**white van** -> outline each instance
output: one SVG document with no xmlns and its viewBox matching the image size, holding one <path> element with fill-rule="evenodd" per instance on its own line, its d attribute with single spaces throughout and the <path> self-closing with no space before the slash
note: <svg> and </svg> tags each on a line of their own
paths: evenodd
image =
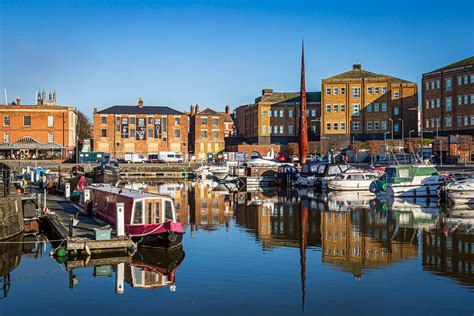
<svg viewBox="0 0 474 316">
<path fill-rule="evenodd" d="M 182 163 L 184 160 L 183 156 L 181 154 L 173 152 L 159 152 L 158 155 L 158 162 L 169 162 Z"/>
<path fill-rule="evenodd" d="M 128 163 L 144 163 L 148 162 L 147 156 L 142 154 L 137 154 L 133 153 L 135 154 L 125 154 L 124 157 L 124 161 Z"/>
</svg>

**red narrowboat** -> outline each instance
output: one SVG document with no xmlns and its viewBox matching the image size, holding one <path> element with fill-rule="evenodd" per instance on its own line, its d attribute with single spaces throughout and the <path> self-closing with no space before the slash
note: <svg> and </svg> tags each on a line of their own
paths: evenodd
<svg viewBox="0 0 474 316">
<path fill-rule="evenodd" d="M 174 202 L 172 198 L 167 196 L 109 186 L 89 186 L 90 193 L 90 200 L 86 206 L 97 216 L 111 225 L 111 227 L 116 228 L 116 206 L 118 202 L 124 202 L 124 227 L 125 233 L 141 246 L 172 248 L 181 245 L 184 232 L 182 225 L 176 221 L 176 215 Z"/>
</svg>

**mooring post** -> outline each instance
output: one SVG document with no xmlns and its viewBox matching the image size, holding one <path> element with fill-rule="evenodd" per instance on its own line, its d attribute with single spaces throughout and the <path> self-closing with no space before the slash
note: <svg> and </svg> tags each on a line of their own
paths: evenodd
<svg viewBox="0 0 474 316">
<path fill-rule="evenodd" d="M 119 263 L 117 264 L 116 275 L 116 293 L 119 294 L 123 294 L 124 292 L 124 283 L 125 267 L 125 263 Z"/>
<path fill-rule="evenodd" d="M 46 188 L 44 188 L 44 192 L 43 195 L 44 195 L 43 199 L 44 197 L 43 201 L 44 199 L 43 204 L 44 202 L 43 209 L 43 210 L 46 214 L 47 210 L 47 192 Z"/>
<path fill-rule="evenodd" d="M 69 237 L 73 237 L 73 229 L 74 221 L 74 217 L 71 215 L 69 219 Z"/>
<path fill-rule="evenodd" d="M 125 231 L 124 226 L 125 228 L 124 217 L 124 203 L 122 202 L 117 202 L 116 205 L 116 231 L 117 237 L 125 237 Z"/>
<path fill-rule="evenodd" d="M 65 197 L 66 201 L 69 201 L 70 199 L 70 184 L 69 182 L 65 184 Z"/>
</svg>

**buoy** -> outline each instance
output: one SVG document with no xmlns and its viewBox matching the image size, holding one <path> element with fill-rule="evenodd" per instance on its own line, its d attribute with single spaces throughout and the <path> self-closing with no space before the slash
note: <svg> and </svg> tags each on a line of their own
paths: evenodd
<svg viewBox="0 0 474 316">
<path fill-rule="evenodd" d="M 58 257 L 63 257 L 67 256 L 67 251 L 64 247 L 60 247 L 62 248 L 57 249 L 56 253 L 54 254 Z"/>
</svg>

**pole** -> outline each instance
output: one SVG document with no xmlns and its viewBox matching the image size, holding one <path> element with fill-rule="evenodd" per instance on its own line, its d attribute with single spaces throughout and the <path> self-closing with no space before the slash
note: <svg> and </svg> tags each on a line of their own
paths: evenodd
<svg viewBox="0 0 474 316">
<path fill-rule="evenodd" d="M 403 151 L 405 154 L 405 148 L 404 133 L 404 121 L 405 120 L 401 119 L 400 120 L 402 124 L 402 141 Z"/>
</svg>

